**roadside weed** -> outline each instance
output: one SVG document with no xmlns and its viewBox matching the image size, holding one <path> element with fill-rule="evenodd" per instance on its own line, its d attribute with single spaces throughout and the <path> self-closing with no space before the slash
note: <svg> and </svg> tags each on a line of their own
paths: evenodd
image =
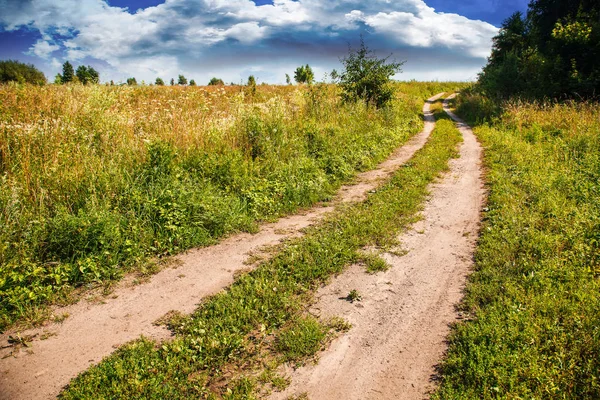
<svg viewBox="0 0 600 400">
<path fill-rule="evenodd" d="M 473 122 L 492 121 L 473 128 L 484 146 L 489 197 L 476 256 L 476 270 L 469 279 L 462 311 L 471 318 L 454 326 L 447 357 L 442 366 L 442 384 L 433 398 L 496 399 L 534 398 L 539 399 L 584 399 L 600 398 L 600 288 L 600 221 L 599 183 L 600 179 L 600 114 L 596 104 L 569 104 L 539 105 L 518 103 L 505 105 L 502 113 L 491 114 L 489 100 L 477 95 L 459 99 L 458 112 Z"/>
</svg>

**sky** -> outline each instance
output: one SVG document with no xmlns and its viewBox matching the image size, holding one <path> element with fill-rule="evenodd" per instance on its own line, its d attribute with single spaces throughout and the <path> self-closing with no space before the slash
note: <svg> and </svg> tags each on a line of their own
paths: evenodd
<svg viewBox="0 0 600 400">
<path fill-rule="evenodd" d="M 100 72 L 101 81 L 123 82 L 129 77 L 150 83 L 160 76 L 165 82 L 182 74 L 200 84 L 206 84 L 213 76 L 234 83 L 246 82 L 248 75 L 254 75 L 259 82 L 284 83 L 286 73 L 293 77 L 293 72 L 299 65 L 310 64 L 318 80 L 323 80 L 332 69 L 341 70 L 340 58 L 348 54 L 348 46 L 356 48 L 362 35 L 368 47 L 381 57 L 391 55 L 391 59 L 405 62 L 402 73 L 394 78 L 402 80 L 474 80 L 489 56 L 492 42 L 502 21 L 516 11 L 526 11 L 528 0 L 255 0 L 0 0 L 0 59 L 14 59 L 35 65 L 52 81 L 67 59 L 74 65 L 90 65 Z"/>
</svg>

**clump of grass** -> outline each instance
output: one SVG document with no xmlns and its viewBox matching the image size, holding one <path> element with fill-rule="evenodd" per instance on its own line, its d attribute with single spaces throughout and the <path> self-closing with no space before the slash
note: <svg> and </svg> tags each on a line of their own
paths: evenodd
<svg viewBox="0 0 600 400">
<path fill-rule="evenodd" d="M 356 289 L 352 289 L 346 297 L 346 300 L 352 303 L 356 301 L 362 301 L 362 296 Z"/>
<path fill-rule="evenodd" d="M 359 259 L 361 249 L 370 246 L 381 246 L 394 241 L 398 233 L 412 222 L 427 194 L 427 185 L 448 168 L 448 159 L 457 156 L 456 147 L 461 138 L 457 130 L 449 129 L 435 130 L 426 146 L 416 154 L 411 163 L 397 172 L 392 179 L 364 202 L 348 205 L 309 229 L 303 237 L 291 240 L 275 257 L 262 263 L 256 270 L 239 277 L 228 290 L 209 299 L 181 325 L 174 340 L 157 348 L 154 343 L 143 339 L 124 347 L 75 379 L 61 395 L 63 399 L 83 398 L 91 396 L 113 398 L 123 397 L 142 398 L 184 398 L 208 396 L 211 380 L 220 379 L 220 371 L 229 370 L 242 371 L 252 365 L 258 354 L 265 359 L 256 347 L 270 348 L 277 354 L 277 345 L 269 347 L 267 339 L 256 340 L 256 331 L 262 339 L 271 336 L 283 338 L 285 345 L 279 348 L 294 356 L 303 354 L 298 344 L 308 342 L 314 352 L 318 338 L 323 338 L 322 325 L 305 317 L 306 303 L 310 303 L 314 292 L 331 277 Z M 300 321 L 300 328 L 293 328 L 293 321 Z M 197 380 L 189 378 L 202 375 L 207 379 Z"/>
<path fill-rule="evenodd" d="M 281 330 L 277 337 L 276 348 L 284 357 L 286 361 L 294 361 L 299 362 L 306 358 L 314 355 L 321 348 L 322 342 L 327 333 L 328 329 L 316 319 L 310 316 L 302 317 L 295 321 L 289 326 Z"/>
<path fill-rule="evenodd" d="M 365 264 L 367 272 L 372 273 L 387 271 L 390 267 L 389 263 L 383 259 L 381 255 L 372 253 L 366 253 L 361 256 L 361 261 Z"/>
<path fill-rule="evenodd" d="M 592 399 L 600 397 L 600 332 L 598 325 L 600 318 L 600 199 L 598 192 L 600 177 L 600 114 L 597 104 L 564 104 L 542 105 L 515 103 L 504 105 L 501 119 L 489 117 L 489 100 L 477 96 L 459 100 L 459 113 L 463 112 L 473 121 L 492 121 L 473 129 L 484 145 L 489 198 L 476 257 L 476 270 L 469 281 L 462 311 L 473 317 L 455 327 L 451 336 L 448 355 L 442 366 L 442 384 L 434 398 L 482 398 Z"/>
<path fill-rule="evenodd" d="M 243 377 L 244 378 L 237 379 L 229 389 L 228 387 L 222 397 L 225 400 L 239 400 L 243 399 L 248 400 L 254 400 L 258 398 L 254 394 L 255 390 L 255 386 L 253 380 Z"/>
</svg>

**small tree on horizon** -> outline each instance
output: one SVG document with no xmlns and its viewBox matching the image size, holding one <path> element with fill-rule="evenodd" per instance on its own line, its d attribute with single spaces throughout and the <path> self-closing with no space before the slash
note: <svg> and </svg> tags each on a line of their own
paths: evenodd
<svg viewBox="0 0 600 400">
<path fill-rule="evenodd" d="M 292 85 L 292 82 L 289 74 L 286 73 L 285 75 L 286 79 L 286 84 L 288 85 Z"/>
<path fill-rule="evenodd" d="M 87 70 L 88 70 L 89 82 L 94 84 L 98 84 L 100 83 L 99 74 L 94 68 L 88 65 Z"/>
<path fill-rule="evenodd" d="M 137 84 L 136 78 L 134 77 L 130 77 L 132 78 L 127 78 L 127 85 L 132 86 L 136 86 Z"/>
<path fill-rule="evenodd" d="M 187 85 L 188 83 L 187 79 L 184 75 L 180 74 L 178 77 L 178 84 L 181 85 Z"/>
<path fill-rule="evenodd" d="M 209 86 L 216 85 L 224 85 L 224 81 L 220 78 L 212 77 L 208 84 Z"/>
<path fill-rule="evenodd" d="M 249 87 L 249 93 L 250 95 L 254 95 L 256 92 L 256 80 L 253 74 L 248 77 L 247 84 L 248 89 Z"/>
<path fill-rule="evenodd" d="M 163 86 L 164 85 L 164 81 L 159 77 L 157 77 L 155 81 L 155 85 L 159 86 Z"/>
<path fill-rule="evenodd" d="M 175 85 L 175 81 L 173 77 L 170 81 L 170 85 L 173 86 Z"/>
<path fill-rule="evenodd" d="M 76 70 L 76 75 L 80 83 L 85 84 L 88 82 L 89 78 L 87 67 L 83 65 L 80 65 Z"/>
<path fill-rule="evenodd" d="M 295 72 L 294 74 L 294 78 L 297 83 L 302 84 L 300 83 L 312 84 L 314 80 L 314 73 L 311 67 L 307 64 L 306 65 L 298 67 Z"/>
<path fill-rule="evenodd" d="M 194 79 L 191 79 L 189 83 L 189 86 L 196 86 L 196 83 Z"/>
<path fill-rule="evenodd" d="M 80 83 L 84 84 L 84 85 L 89 83 L 98 84 L 99 82 L 99 74 L 93 67 L 89 66 L 80 65 L 76 71 L 76 75 Z"/>
</svg>

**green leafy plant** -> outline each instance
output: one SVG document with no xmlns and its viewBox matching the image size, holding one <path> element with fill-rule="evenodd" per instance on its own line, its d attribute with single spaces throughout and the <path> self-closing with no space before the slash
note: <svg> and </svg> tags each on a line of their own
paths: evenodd
<svg viewBox="0 0 600 400">
<path fill-rule="evenodd" d="M 355 302 L 356 301 L 360 301 L 362 300 L 362 296 L 356 289 L 352 289 L 346 297 L 347 301 L 348 301 L 351 303 Z"/>
<path fill-rule="evenodd" d="M 314 80 L 314 73 L 311 67 L 307 64 L 297 68 L 294 73 L 294 78 L 297 83 L 299 83 L 312 84 Z"/>
<path fill-rule="evenodd" d="M 388 62 L 390 56 L 383 58 L 377 58 L 372 50 L 369 50 L 361 36 L 359 49 L 354 50 L 349 47 L 349 54 L 341 60 L 344 70 L 340 73 L 335 72 L 332 77 L 339 77 L 339 83 L 342 89 L 342 99 L 347 102 L 354 102 L 358 100 L 363 100 L 368 104 L 372 104 L 379 108 L 383 107 L 390 104 L 393 98 L 393 87 L 391 84 L 391 78 L 400 71 L 404 62 Z"/>
</svg>

